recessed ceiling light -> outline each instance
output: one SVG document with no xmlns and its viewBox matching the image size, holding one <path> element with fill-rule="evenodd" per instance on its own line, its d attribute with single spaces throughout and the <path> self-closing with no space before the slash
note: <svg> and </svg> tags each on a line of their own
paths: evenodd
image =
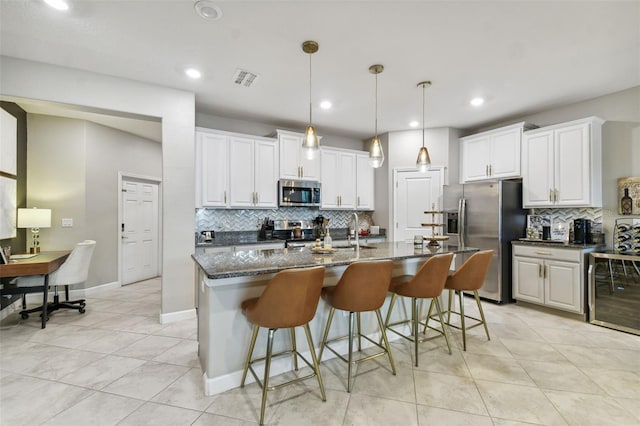
<svg viewBox="0 0 640 426">
<path fill-rule="evenodd" d="M 471 99 L 470 104 L 473 106 L 477 107 L 483 105 L 485 101 L 484 99 L 480 97 L 476 97 L 476 98 Z"/>
<path fill-rule="evenodd" d="M 419 126 L 419 122 L 414 120 L 415 121 L 411 121 L 409 124 L 410 127 L 415 128 Z"/>
<path fill-rule="evenodd" d="M 69 5 L 66 0 L 44 0 L 45 3 L 56 10 L 65 11 L 69 9 Z"/>
<path fill-rule="evenodd" d="M 195 10 L 198 15 L 203 18 L 209 20 L 219 20 L 222 16 L 222 12 L 220 8 L 212 2 L 207 0 L 198 0 L 194 5 Z"/>
<path fill-rule="evenodd" d="M 201 72 L 198 70 L 194 68 L 188 68 L 185 70 L 185 74 L 189 77 L 193 79 L 199 79 L 201 76 Z"/>
<path fill-rule="evenodd" d="M 331 108 L 332 107 L 332 103 L 330 101 L 326 100 L 320 103 L 320 107 L 323 109 L 327 110 Z"/>
</svg>

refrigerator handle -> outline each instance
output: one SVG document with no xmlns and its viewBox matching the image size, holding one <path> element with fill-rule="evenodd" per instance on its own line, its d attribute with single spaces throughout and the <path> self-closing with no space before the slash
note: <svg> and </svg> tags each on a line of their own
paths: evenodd
<svg viewBox="0 0 640 426">
<path fill-rule="evenodd" d="M 459 199 L 458 207 L 459 229 L 458 228 L 459 234 L 459 238 L 460 244 L 463 248 L 465 246 L 466 222 L 466 200 L 463 198 Z"/>
</svg>

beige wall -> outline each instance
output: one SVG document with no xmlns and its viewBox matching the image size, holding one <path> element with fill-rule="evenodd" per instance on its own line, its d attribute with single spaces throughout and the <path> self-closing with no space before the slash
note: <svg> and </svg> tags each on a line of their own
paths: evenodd
<svg viewBox="0 0 640 426">
<path fill-rule="evenodd" d="M 73 248 L 74 244 L 85 239 L 97 240 L 97 244 L 85 288 L 118 281 L 118 172 L 155 177 L 161 177 L 161 144 L 117 130 L 85 121 L 41 115 L 28 114 L 28 144 L 27 181 L 28 207 L 52 208 L 52 227 L 41 231 L 42 249 L 47 250 L 61 250 Z M 73 218 L 73 228 L 61 228 L 61 218 Z"/>
</svg>

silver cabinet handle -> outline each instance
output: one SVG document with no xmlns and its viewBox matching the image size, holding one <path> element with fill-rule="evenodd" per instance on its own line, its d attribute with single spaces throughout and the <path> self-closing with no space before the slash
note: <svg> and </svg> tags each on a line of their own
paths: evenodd
<svg viewBox="0 0 640 426">
<path fill-rule="evenodd" d="M 256 200 L 255 202 L 256 206 L 259 202 L 259 194 L 257 191 L 255 194 L 255 200 Z"/>
<path fill-rule="evenodd" d="M 301 166 L 301 176 L 300 176 L 301 178 L 304 177 L 304 166 Z"/>
<path fill-rule="evenodd" d="M 485 175 L 488 176 L 489 174 L 489 167 L 487 164 L 485 167 Z"/>
<path fill-rule="evenodd" d="M 227 191 L 225 190 L 223 195 L 224 199 L 224 202 L 226 205 L 227 201 Z"/>
<path fill-rule="evenodd" d="M 552 255 L 552 253 L 547 251 L 537 251 L 534 253 L 541 255 Z"/>
<path fill-rule="evenodd" d="M 549 189 L 549 201 L 552 202 L 553 202 L 553 190 L 551 189 Z"/>
<path fill-rule="evenodd" d="M 539 264 L 538 272 L 538 276 L 541 277 L 542 277 L 542 264 Z"/>
<path fill-rule="evenodd" d="M 543 278 L 546 279 L 547 277 L 547 266 L 545 265 L 543 265 Z"/>
<path fill-rule="evenodd" d="M 556 188 L 554 191 L 554 201 L 557 202 L 558 202 L 558 191 Z"/>
<path fill-rule="evenodd" d="M 492 176 L 492 166 L 490 163 L 489 168 L 489 176 Z"/>
<path fill-rule="evenodd" d="M 360 197 L 358 195 L 357 200 L 357 206 L 360 206 L 361 205 L 360 201 Z"/>
</svg>

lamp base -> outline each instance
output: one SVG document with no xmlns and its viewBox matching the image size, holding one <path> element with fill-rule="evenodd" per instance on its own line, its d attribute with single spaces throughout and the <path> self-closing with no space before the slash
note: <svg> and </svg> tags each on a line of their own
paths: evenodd
<svg viewBox="0 0 640 426">
<path fill-rule="evenodd" d="M 38 246 L 36 247 L 30 247 L 30 254 L 35 254 L 40 253 L 40 247 Z"/>
</svg>

